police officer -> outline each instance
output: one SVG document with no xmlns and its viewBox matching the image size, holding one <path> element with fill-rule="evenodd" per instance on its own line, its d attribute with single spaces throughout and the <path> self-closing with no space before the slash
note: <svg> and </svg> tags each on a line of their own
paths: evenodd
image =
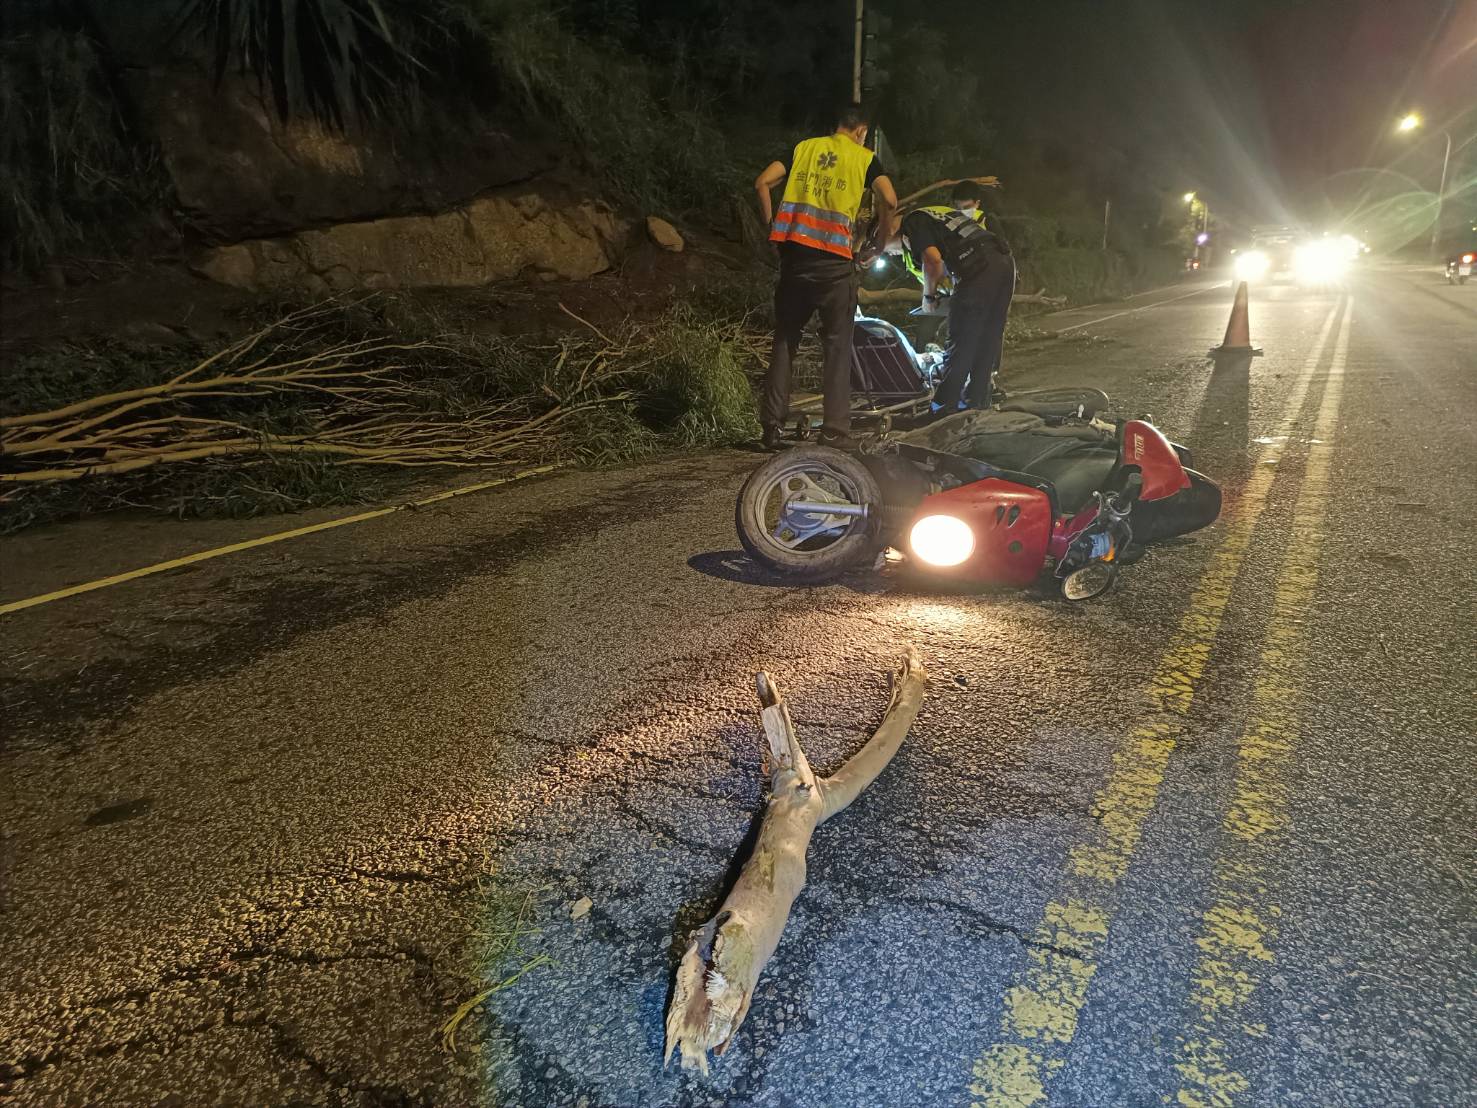
<svg viewBox="0 0 1477 1108">
<path fill-rule="evenodd" d="M 878 229 L 889 228 L 896 208 L 896 193 L 877 156 L 864 146 L 869 127 L 867 117 L 858 105 L 850 105 L 840 114 L 833 134 L 801 141 L 788 160 L 773 161 L 754 181 L 760 208 L 781 261 L 774 305 L 776 327 L 770 365 L 766 375 L 760 413 L 764 447 L 775 450 L 779 444 L 779 431 L 788 414 L 792 364 L 805 325 L 814 314 L 819 316 L 823 353 L 824 412 L 820 441 L 830 445 L 849 445 L 851 353 L 859 274 L 853 259 L 854 224 L 866 190 L 874 192 Z M 778 210 L 773 209 L 771 192 L 781 182 L 786 183 Z"/>
<path fill-rule="evenodd" d="M 890 250 L 902 252 L 905 262 L 923 284 L 923 306 L 926 313 L 938 310 L 944 299 L 939 286 L 952 281 L 952 295 L 948 296 L 949 342 L 945 355 L 944 376 L 934 397 L 933 411 L 948 415 L 959 408 L 968 383 L 967 407 L 986 408 L 991 404 L 994 376 L 1000 365 L 1004 330 L 1016 281 L 1015 263 L 1007 240 L 986 218 L 983 187 L 971 182 L 961 182 L 951 196 L 952 207 L 919 208 L 902 219 L 898 237 L 888 244 Z"/>
</svg>

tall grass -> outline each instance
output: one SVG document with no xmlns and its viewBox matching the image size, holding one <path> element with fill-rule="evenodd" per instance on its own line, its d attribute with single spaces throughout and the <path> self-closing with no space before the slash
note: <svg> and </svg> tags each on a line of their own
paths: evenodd
<svg viewBox="0 0 1477 1108">
<path fill-rule="evenodd" d="M 33 270 L 54 255 L 72 250 L 111 254 L 125 246 L 142 222 L 158 218 L 168 200 L 166 178 L 153 151 L 132 141 L 107 81 L 96 44 L 83 32 L 44 28 L 0 40 L 0 252 L 0 261 L 7 270 Z"/>
</svg>

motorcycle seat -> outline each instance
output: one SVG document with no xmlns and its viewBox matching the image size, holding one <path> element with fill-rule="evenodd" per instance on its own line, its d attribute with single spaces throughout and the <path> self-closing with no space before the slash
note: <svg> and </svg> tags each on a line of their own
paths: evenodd
<svg viewBox="0 0 1477 1108">
<path fill-rule="evenodd" d="M 1040 478 L 1054 485 L 1060 510 L 1073 513 L 1091 502 L 1092 494 L 1104 488 L 1118 462 L 1119 452 L 1115 436 L 1100 428 L 1084 424 L 1048 426 L 1043 419 L 1030 413 L 1001 410 L 966 411 L 899 437 L 903 442 L 979 460 L 1004 469 Z"/>
<path fill-rule="evenodd" d="M 978 436 L 959 452 L 966 456 L 1050 482 L 1055 490 L 1060 511 L 1070 514 L 1089 504 L 1094 493 L 1105 488 L 1118 464 L 1119 453 L 1115 442 L 1091 442 L 1065 436 L 1039 434 Z"/>
<path fill-rule="evenodd" d="M 1060 508 L 1065 514 L 1072 514 L 1090 505 L 1094 493 L 1105 490 L 1118 464 L 1117 449 L 1087 446 L 1086 448 L 1046 459 L 1034 465 L 1029 473 L 1053 483 Z"/>
</svg>

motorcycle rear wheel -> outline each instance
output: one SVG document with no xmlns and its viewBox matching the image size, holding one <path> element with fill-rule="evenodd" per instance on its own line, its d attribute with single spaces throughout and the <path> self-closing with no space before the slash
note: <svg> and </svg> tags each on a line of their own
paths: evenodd
<svg viewBox="0 0 1477 1108">
<path fill-rule="evenodd" d="M 882 495 L 875 479 L 859 458 L 825 446 L 800 446 L 784 451 L 764 463 L 746 480 L 736 502 L 735 522 L 739 540 L 750 557 L 769 570 L 799 583 L 818 583 L 873 560 L 881 549 Z M 834 505 L 838 511 L 830 512 L 816 505 Z"/>
</svg>

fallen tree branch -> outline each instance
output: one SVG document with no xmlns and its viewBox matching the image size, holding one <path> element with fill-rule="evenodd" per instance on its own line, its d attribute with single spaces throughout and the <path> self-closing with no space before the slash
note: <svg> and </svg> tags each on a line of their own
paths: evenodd
<svg viewBox="0 0 1477 1108">
<path fill-rule="evenodd" d="M 858 302 L 862 304 L 876 304 L 899 303 L 918 301 L 921 294 L 919 289 L 899 288 L 880 290 L 858 289 Z M 1012 303 L 1028 303 L 1059 307 L 1066 304 L 1067 298 L 1063 296 L 1048 296 L 1043 288 L 1032 294 L 1017 293 L 1012 296 Z"/>
<path fill-rule="evenodd" d="M 1013 295 L 1012 302 L 1030 303 L 1041 304 L 1056 307 L 1065 306 L 1068 298 L 1064 296 L 1048 296 L 1044 287 L 1033 294 L 1017 293 Z"/>
<path fill-rule="evenodd" d="M 967 182 L 979 184 L 985 187 L 1000 188 L 999 178 L 992 176 L 976 176 L 956 179 L 945 179 L 936 181 L 899 199 L 897 209 L 899 214 L 906 214 L 909 205 L 915 201 L 941 188 L 950 187 Z"/>
<path fill-rule="evenodd" d="M 616 345 L 609 337 L 596 326 L 574 312 L 561 302 L 557 306 L 566 314 L 589 329 L 596 335 L 604 341 L 607 347 L 612 347 Z"/>
<path fill-rule="evenodd" d="M 757 675 L 772 791 L 754 850 L 716 916 L 693 934 L 677 972 L 676 986 L 667 1016 L 664 1066 L 678 1050 L 683 1068 L 708 1072 L 708 1050 L 724 1054 L 746 1015 L 760 974 L 778 945 L 793 902 L 804 885 L 807 847 L 815 827 L 845 809 L 884 769 L 898 750 L 921 705 L 928 677 L 916 649 L 910 647 L 893 677 L 891 701 L 879 727 L 864 747 L 830 778 L 816 778 L 797 739 L 788 709 L 770 674 Z"/>
</svg>

